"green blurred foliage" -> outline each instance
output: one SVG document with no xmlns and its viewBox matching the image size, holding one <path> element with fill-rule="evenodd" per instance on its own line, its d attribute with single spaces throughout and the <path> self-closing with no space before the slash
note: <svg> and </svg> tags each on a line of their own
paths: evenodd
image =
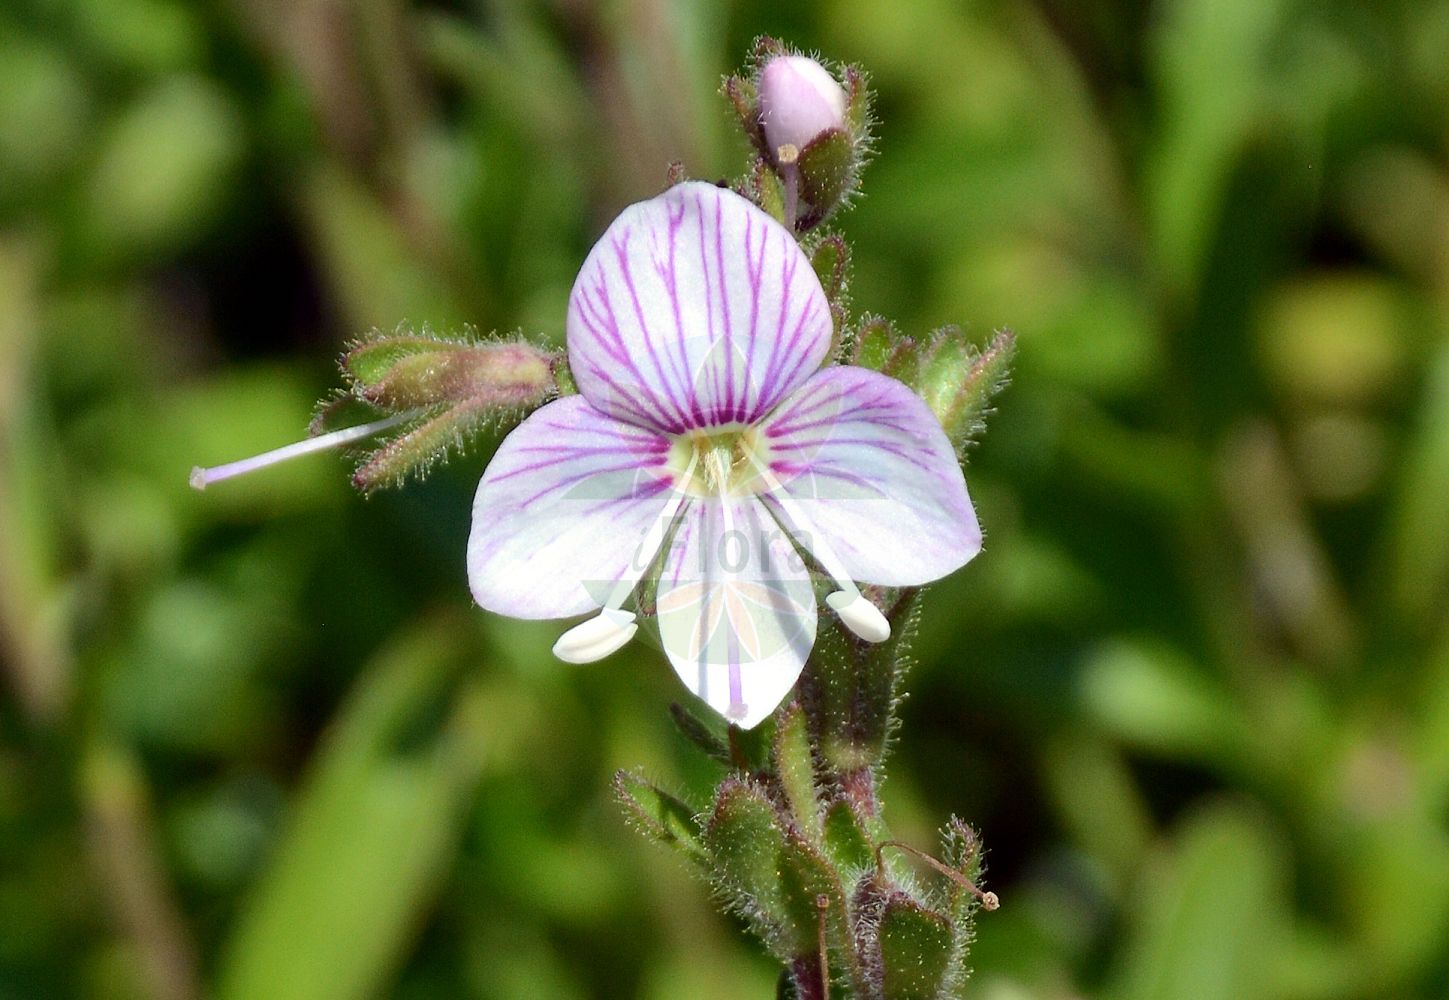
<svg viewBox="0 0 1449 1000">
<path fill-rule="evenodd" d="M 1017 374 L 968 470 L 990 544 L 979 560 L 929 592 L 887 799 L 895 829 L 928 848 L 933 818 L 957 812 L 980 828 L 1001 910 L 979 919 L 973 994 L 991 1000 L 1345 1000 L 1449 996 L 1449 58 L 1449 3 L 1201 0 L 765 4 L 342 0 L 11 0 L 0 16 L 0 998 L 767 997 L 775 975 L 679 860 L 632 833 L 612 802 L 611 772 L 633 767 L 688 796 L 717 778 L 668 721 L 674 680 L 646 647 L 589 669 L 552 660 L 553 626 L 498 620 L 470 607 L 461 565 L 471 494 L 490 444 L 409 490 L 359 500 L 339 459 L 323 456 L 193 494 L 186 470 L 285 443 L 300 434 L 347 338 L 406 322 L 518 329 L 557 344 L 574 268 L 614 212 L 661 187 L 670 158 L 709 178 L 734 172 L 742 148 L 713 89 L 761 31 L 866 67 L 879 94 L 879 154 L 840 229 L 854 241 L 853 301 L 917 334 L 958 321 L 982 344 L 1002 324 L 1018 331 Z"/>
</svg>

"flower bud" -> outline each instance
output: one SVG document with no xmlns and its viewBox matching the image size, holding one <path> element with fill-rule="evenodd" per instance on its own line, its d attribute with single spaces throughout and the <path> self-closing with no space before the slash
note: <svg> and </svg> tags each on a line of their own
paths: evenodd
<svg viewBox="0 0 1449 1000">
<path fill-rule="evenodd" d="M 805 56 L 783 55 L 771 59 L 760 74 L 758 89 L 760 119 L 770 152 L 778 159 L 783 146 L 793 147 L 795 156 L 821 133 L 844 128 L 847 103 L 847 94 L 837 80 L 819 63 Z"/>
</svg>

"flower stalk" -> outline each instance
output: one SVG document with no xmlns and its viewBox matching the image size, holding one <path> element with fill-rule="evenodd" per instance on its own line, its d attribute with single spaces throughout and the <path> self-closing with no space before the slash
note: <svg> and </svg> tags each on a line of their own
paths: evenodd
<svg viewBox="0 0 1449 1000">
<path fill-rule="evenodd" d="M 688 837 L 656 824 L 640 824 L 647 834 L 685 850 L 719 894 L 782 963 L 778 997 L 887 999 L 962 996 L 974 917 L 1001 905 L 996 894 L 979 888 L 982 859 L 975 831 L 953 816 L 943 829 L 937 853 L 894 838 L 879 793 L 918 616 L 920 586 L 857 586 L 808 514 L 776 487 L 768 464 L 757 472 L 765 486 L 784 499 L 775 512 L 792 536 L 812 536 L 814 563 L 837 619 L 821 629 L 789 702 L 770 719 L 769 751 L 756 761 L 743 748 L 745 732 L 731 723 L 722 732 L 678 704 L 672 710 L 682 735 L 724 770 L 707 806 L 688 815 Z M 858 71 L 849 68 L 839 77 L 768 38 L 757 44 L 753 67 L 726 80 L 724 89 L 758 154 L 738 188 L 794 232 L 803 235 L 821 224 L 854 194 L 867 145 L 868 98 Z M 849 247 L 838 234 L 811 235 L 806 249 L 828 299 L 835 332 L 831 359 L 905 382 L 923 400 L 961 462 L 983 431 L 993 398 L 1005 386 L 1015 345 L 1011 331 L 1000 332 L 984 349 L 972 345 L 958 328 L 946 327 L 918 340 L 875 315 L 848 323 Z M 636 776 L 621 772 L 615 788 L 626 810 L 637 818 L 663 797 L 692 809 Z M 922 880 L 888 855 L 889 849 L 924 866 L 929 876 Z M 839 121 L 832 120 L 832 85 L 840 93 Z M 791 98 L 805 102 L 798 114 L 780 110 Z M 796 130 L 782 141 L 783 124 Z"/>
</svg>

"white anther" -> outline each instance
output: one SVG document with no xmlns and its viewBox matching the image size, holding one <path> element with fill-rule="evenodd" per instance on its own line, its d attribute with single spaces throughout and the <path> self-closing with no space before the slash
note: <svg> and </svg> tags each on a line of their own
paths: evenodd
<svg viewBox="0 0 1449 1000">
<path fill-rule="evenodd" d="M 858 590 L 853 592 L 841 590 L 826 596 L 826 603 L 834 610 L 841 621 L 851 632 L 867 642 L 879 643 L 888 639 L 891 633 L 890 623 L 878 608 L 863 596 Z"/>
<path fill-rule="evenodd" d="M 638 629 L 634 613 L 616 608 L 604 608 L 596 616 L 573 627 L 560 636 L 553 647 L 554 656 L 565 662 L 579 664 L 594 662 L 608 656 L 622 647 L 634 636 Z"/>
<path fill-rule="evenodd" d="M 632 639 L 638 629 L 634 613 L 622 609 L 622 605 L 629 596 L 657 554 L 674 519 L 686 497 L 684 485 L 693 473 L 696 461 L 692 456 L 683 474 L 674 485 L 665 507 L 651 524 L 635 553 L 632 563 L 615 583 L 601 611 L 594 617 L 577 625 L 563 633 L 553 646 L 553 654 L 564 662 L 579 664 L 594 662 L 615 652 Z"/>
</svg>

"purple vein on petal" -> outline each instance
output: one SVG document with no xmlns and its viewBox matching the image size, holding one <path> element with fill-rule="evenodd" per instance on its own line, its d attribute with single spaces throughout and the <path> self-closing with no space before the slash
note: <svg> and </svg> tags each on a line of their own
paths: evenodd
<svg viewBox="0 0 1449 1000">
<path fill-rule="evenodd" d="M 573 300 L 573 313 L 605 354 L 635 375 L 635 381 L 629 386 L 622 384 L 593 359 L 583 358 L 588 370 L 602 381 L 616 396 L 618 402 L 633 414 L 638 422 L 646 427 L 670 423 L 660 419 L 662 407 L 648 405 L 630 389 L 646 394 L 651 401 L 656 397 L 645 385 L 626 348 L 619 332 L 606 286 L 600 280 L 593 290 L 599 301 L 591 301 L 589 289 L 578 289 Z M 613 338 L 616 346 L 610 346 L 609 335 Z"/>
<path fill-rule="evenodd" d="M 702 195 L 696 194 L 696 220 L 701 274 L 703 281 L 705 297 L 706 347 L 702 371 L 707 376 L 709 385 L 703 387 L 707 398 L 716 403 L 720 397 L 721 389 L 717 367 L 710 360 L 718 335 L 715 323 L 715 312 L 713 286 L 710 270 L 704 221 L 705 209 Z M 701 415 L 715 416 L 714 408 L 700 405 Z M 696 398 L 701 394 L 696 390 Z M 721 302 L 721 309 L 726 308 Z"/>
<path fill-rule="evenodd" d="M 808 494 L 795 485 L 803 479 L 817 479 L 824 478 L 837 480 L 857 487 L 879 498 L 884 498 L 888 495 L 876 480 L 845 470 L 802 463 L 796 464 L 771 462 L 771 468 L 793 495 L 820 498 L 819 489 L 812 489 Z"/>
<path fill-rule="evenodd" d="M 769 230 L 760 226 L 758 254 L 751 245 L 751 235 L 754 229 L 753 217 L 746 216 L 745 244 L 747 271 L 751 296 L 751 308 L 748 356 L 753 364 L 756 358 L 756 347 L 759 329 L 761 304 L 761 282 L 769 239 Z M 740 421 L 752 419 L 756 414 L 752 411 L 760 406 L 758 395 L 748 410 L 743 399 L 739 410 L 733 418 Z M 746 379 L 750 381 L 750 373 L 746 372 Z M 745 387 L 747 395 L 750 384 Z"/>
<path fill-rule="evenodd" d="M 781 355 L 782 343 L 787 326 L 794 282 L 795 272 L 800 256 L 786 252 L 781 263 L 782 275 L 780 309 L 776 324 L 775 335 L 772 339 L 769 359 L 765 367 L 766 379 L 761 390 L 762 405 L 769 406 L 774 400 L 780 380 Z"/>
<path fill-rule="evenodd" d="M 720 308 L 723 324 L 723 339 L 725 359 L 725 395 L 722 401 L 726 419 L 733 419 L 735 383 L 734 370 L 734 345 L 732 317 L 732 305 L 724 261 L 723 230 L 723 199 L 717 199 L 715 203 L 715 264 L 718 276 L 720 295 Z"/>
<path fill-rule="evenodd" d="M 617 465 L 592 467 L 564 479 L 555 480 L 530 499 L 534 499 L 581 481 L 602 475 L 624 471 L 644 471 L 649 467 L 642 463 L 634 456 L 628 456 L 630 460 Z M 559 464 L 557 459 L 545 459 L 511 469 L 494 477 L 494 482 L 503 482 L 518 476 L 554 467 Z"/>
<path fill-rule="evenodd" d="M 650 324 L 644 313 L 632 273 L 626 245 L 622 239 L 616 239 L 613 246 L 617 264 L 630 298 L 642 335 L 640 339 L 673 409 L 673 419 L 682 425 L 686 420 L 686 411 L 676 394 L 672 380 L 666 376 L 655 346 L 655 338 L 649 334 Z M 662 409 L 664 401 L 656 396 L 655 400 Z"/>
<path fill-rule="evenodd" d="M 628 386 L 621 383 L 595 361 L 589 360 L 588 368 L 616 394 L 642 424 L 662 425 L 670 429 L 677 429 L 656 393 L 649 387 L 638 368 L 620 331 L 607 283 L 601 274 L 591 288 L 580 288 L 574 298 L 578 307 L 576 314 L 606 354 L 634 378 Z M 642 394 L 642 398 L 635 395 L 631 388 Z M 627 228 L 621 238 L 627 238 Z"/>
<path fill-rule="evenodd" d="M 674 344 L 677 360 L 671 353 L 670 360 L 678 385 L 687 390 L 691 385 L 686 340 L 688 334 L 684 325 L 678 289 L 677 259 L 679 235 L 686 213 L 686 206 L 682 203 L 668 206 L 668 252 L 666 262 L 661 269 L 656 262 L 656 269 L 670 299 L 676 334 Z M 692 417 L 698 420 L 700 411 L 697 394 L 689 393 Z"/>
<path fill-rule="evenodd" d="M 799 349 L 807 323 L 812 320 L 819 307 L 819 303 L 811 298 L 807 298 L 798 320 L 790 336 L 789 341 L 783 353 L 790 362 L 790 366 L 782 381 L 784 385 L 791 385 L 801 373 L 805 365 L 812 360 L 807 353 Z"/>
<path fill-rule="evenodd" d="M 557 480 L 518 503 L 525 508 L 552 493 L 558 493 L 569 487 L 585 481 L 620 472 L 640 472 L 644 470 L 635 463 L 625 463 L 619 465 L 592 469 Z M 630 491 L 625 495 L 631 498 L 640 497 L 640 491 L 646 484 L 636 479 Z"/>
</svg>

